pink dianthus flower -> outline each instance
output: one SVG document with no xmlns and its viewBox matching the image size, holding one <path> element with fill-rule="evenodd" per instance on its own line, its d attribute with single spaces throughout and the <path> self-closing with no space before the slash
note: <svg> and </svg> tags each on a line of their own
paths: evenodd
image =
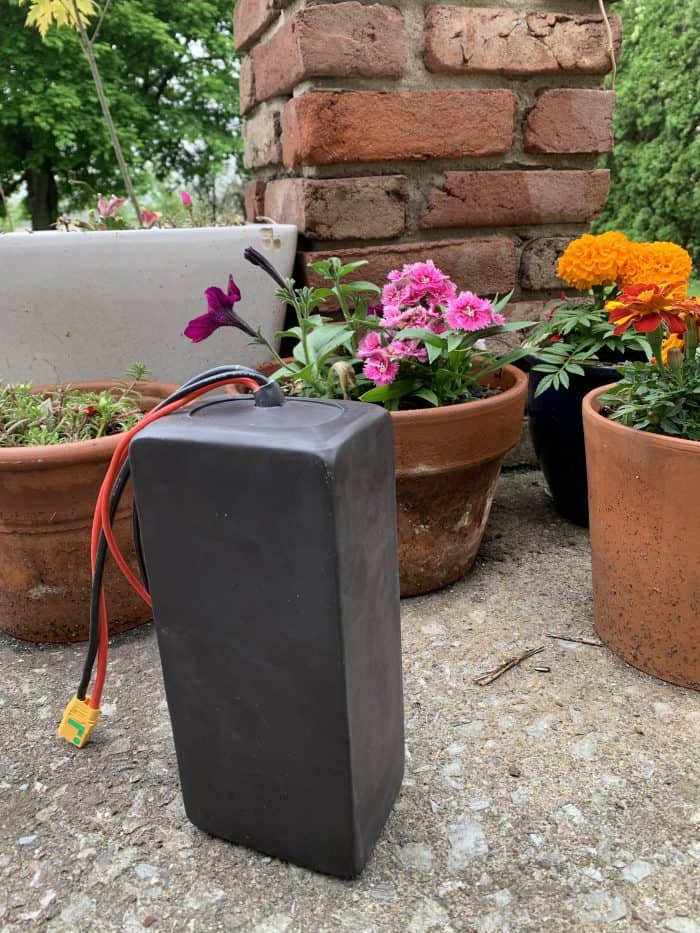
<svg viewBox="0 0 700 933">
<path fill-rule="evenodd" d="M 393 382 L 398 372 L 399 366 L 398 362 L 391 359 L 385 348 L 368 355 L 363 366 L 363 374 L 378 386 L 386 385 Z"/>
<path fill-rule="evenodd" d="M 382 346 L 381 336 L 379 332 L 375 330 L 371 330 L 364 335 L 359 342 L 357 354 L 358 358 L 363 359 L 374 353 L 383 349 Z"/>
<path fill-rule="evenodd" d="M 480 330 L 495 322 L 493 306 L 491 302 L 469 291 L 461 293 L 455 298 L 449 302 L 445 314 L 445 318 L 449 326 L 456 330 L 475 331 Z"/>
<path fill-rule="evenodd" d="M 434 304 L 444 304 L 456 296 L 456 287 L 446 274 L 436 267 L 432 260 L 404 265 L 401 270 L 392 270 L 388 275 L 389 282 L 383 289 L 382 298 L 384 305 L 399 306 L 403 305 L 414 306 L 423 302 Z"/>
<path fill-rule="evenodd" d="M 426 349 L 422 347 L 417 339 L 409 340 L 396 339 L 390 343 L 387 349 L 394 360 L 399 360 L 408 358 L 417 360 L 421 362 L 426 362 L 428 358 Z"/>
</svg>

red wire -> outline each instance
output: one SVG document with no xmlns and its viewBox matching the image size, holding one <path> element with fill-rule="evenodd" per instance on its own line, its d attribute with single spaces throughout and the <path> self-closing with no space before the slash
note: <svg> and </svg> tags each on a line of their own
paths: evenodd
<svg viewBox="0 0 700 933">
<path fill-rule="evenodd" d="M 222 386 L 234 384 L 245 386 L 255 392 L 260 385 L 252 379 L 244 377 L 221 379 L 213 384 L 193 390 L 184 397 L 144 416 L 139 423 L 123 435 L 116 448 L 98 494 L 91 535 L 91 569 L 94 577 L 100 533 L 104 534 L 108 546 L 119 568 L 129 583 L 150 607 L 151 603 L 150 594 L 128 565 L 114 537 L 109 512 L 109 504 L 112 489 L 121 468 L 128 458 L 129 446 L 133 437 L 153 422 L 180 409 L 202 395 Z M 99 630 L 96 674 L 89 704 L 91 708 L 99 709 L 106 676 L 109 629 L 103 586 L 100 592 Z"/>
</svg>

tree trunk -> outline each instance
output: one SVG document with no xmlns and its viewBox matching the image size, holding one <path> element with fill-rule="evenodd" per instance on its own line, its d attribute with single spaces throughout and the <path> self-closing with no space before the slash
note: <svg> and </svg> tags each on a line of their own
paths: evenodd
<svg viewBox="0 0 700 933">
<path fill-rule="evenodd" d="M 26 173 L 26 180 L 28 191 L 28 199 L 33 231 L 52 229 L 58 218 L 58 193 L 55 178 L 50 164 L 47 160 L 39 169 L 29 169 Z"/>
</svg>

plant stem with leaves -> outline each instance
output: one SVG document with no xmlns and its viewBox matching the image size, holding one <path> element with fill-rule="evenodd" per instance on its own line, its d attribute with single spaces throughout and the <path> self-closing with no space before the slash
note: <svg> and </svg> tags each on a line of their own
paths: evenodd
<svg viewBox="0 0 700 933">
<path fill-rule="evenodd" d="M 102 21 L 102 16 L 99 21 L 92 39 L 88 36 L 86 28 L 76 0 L 71 0 L 73 12 L 82 49 L 89 64 L 99 101 L 125 187 L 133 206 L 140 226 L 142 225 L 140 208 L 129 170 L 122 149 L 118 134 L 112 117 L 101 76 L 94 52 L 93 44 Z"/>
</svg>

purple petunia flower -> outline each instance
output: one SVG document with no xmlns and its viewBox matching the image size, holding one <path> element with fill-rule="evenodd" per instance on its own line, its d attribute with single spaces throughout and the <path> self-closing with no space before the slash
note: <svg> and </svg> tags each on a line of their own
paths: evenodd
<svg viewBox="0 0 700 933">
<path fill-rule="evenodd" d="M 200 342 L 209 337 L 214 331 L 223 326 L 231 326 L 236 327 L 253 338 L 257 336 L 252 327 L 234 311 L 234 306 L 241 298 L 241 292 L 230 274 L 226 294 L 219 287 L 211 286 L 204 291 L 208 308 L 206 313 L 190 321 L 183 334 L 194 342 Z"/>
<path fill-rule="evenodd" d="M 282 289 L 286 288 L 286 284 L 284 279 L 273 265 L 259 252 L 252 247 L 247 247 L 244 251 L 244 258 L 250 263 L 263 269 L 276 283 Z"/>
</svg>

